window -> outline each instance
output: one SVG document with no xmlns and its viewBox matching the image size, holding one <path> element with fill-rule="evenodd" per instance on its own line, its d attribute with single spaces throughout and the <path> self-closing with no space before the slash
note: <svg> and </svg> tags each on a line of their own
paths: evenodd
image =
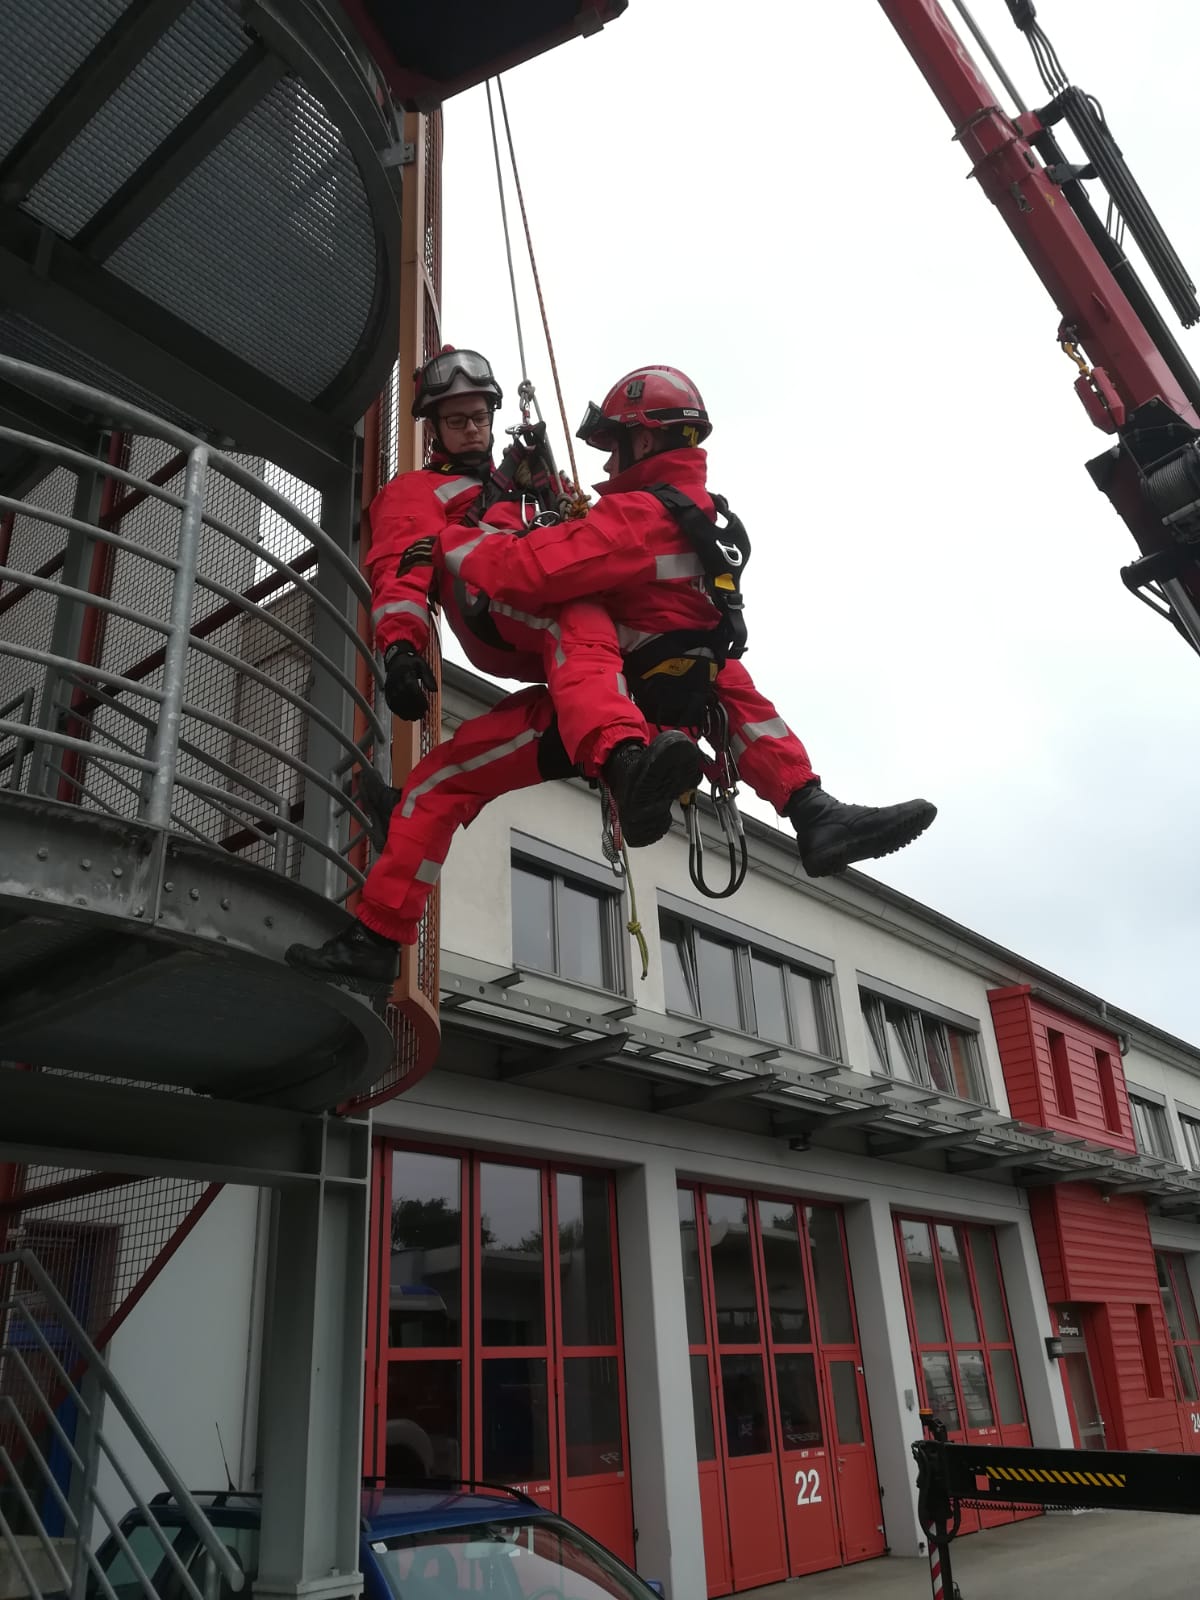
<svg viewBox="0 0 1200 1600">
<path fill-rule="evenodd" d="M 1111 1132 L 1122 1133 L 1121 1098 L 1118 1086 L 1117 1067 L 1110 1053 L 1098 1048 L 1095 1053 L 1101 1093 L 1105 1126 Z"/>
<path fill-rule="evenodd" d="M 1056 1108 L 1062 1117 L 1073 1120 L 1076 1114 L 1073 1082 L 1066 1038 L 1062 1032 L 1054 1029 L 1046 1029 L 1050 1053 Z"/>
<path fill-rule="evenodd" d="M 952 1434 L 972 1429 L 1023 1428 L 1026 1420 L 1015 1351 L 999 1263 L 995 1233 L 991 1227 L 901 1217 L 896 1219 L 898 1246 L 904 1273 L 910 1336 L 922 1400 L 940 1416 Z"/>
<path fill-rule="evenodd" d="M 561 872 L 514 858 L 512 880 L 514 965 L 552 974 L 596 988 L 622 992 L 624 988 L 623 947 L 620 936 L 619 894 Z"/>
<path fill-rule="evenodd" d="M 775 954 L 663 911 L 660 918 L 667 1009 L 700 1017 L 713 1025 L 756 1035 L 807 1053 L 834 1059 L 840 1058 L 829 978 Z"/>
<path fill-rule="evenodd" d="M 1186 1155 L 1188 1163 L 1194 1170 L 1200 1170 L 1200 1119 L 1180 1113 L 1180 1122 L 1183 1134 Z"/>
<path fill-rule="evenodd" d="M 976 1034 L 911 1007 L 863 990 L 861 998 L 868 1031 L 872 1069 L 877 1073 L 939 1091 L 949 1096 L 988 1104 Z"/>
<path fill-rule="evenodd" d="M 1187 1267 L 1187 1258 L 1181 1253 L 1157 1252 L 1156 1260 L 1164 1313 L 1173 1350 L 1176 1397 L 1182 1402 L 1194 1402 L 1200 1399 L 1200 1323 Z"/>
<path fill-rule="evenodd" d="M 1135 1138 L 1138 1150 L 1145 1155 L 1158 1156 L 1174 1161 L 1175 1153 L 1168 1126 L 1166 1113 L 1163 1107 L 1130 1092 L 1129 1099 L 1133 1119 Z"/>
</svg>

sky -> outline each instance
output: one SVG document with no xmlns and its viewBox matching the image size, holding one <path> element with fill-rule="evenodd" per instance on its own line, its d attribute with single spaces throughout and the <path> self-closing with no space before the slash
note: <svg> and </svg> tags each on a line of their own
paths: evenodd
<svg viewBox="0 0 1200 1600">
<path fill-rule="evenodd" d="M 752 675 L 807 744 L 825 786 L 839 798 L 872 805 L 924 794 L 940 807 L 935 827 L 910 849 L 867 867 L 873 876 L 1158 1026 L 1200 1044 L 1200 987 L 1195 983 L 1200 664 L 1175 632 L 1123 589 L 1118 569 L 1137 554 L 1131 535 L 1088 478 L 1084 463 L 1111 443 L 1087 422 L 1055 336 L 1059 314 L 969 170 L 945 117 L 877 1 L 633 0 L 617 22 L 509 73 L 503 80 L 570 428 L 625 370 L 652 360 L 682 367 L 700 386 L 713 421 L 709 479 L 744 520 L 754 545 L 745 585 Z M 1071 80 L 1100 98 L 1119 145 L 1187 266 L 1200 274 L 1200 211 L 1195 207 L 1193 98 L 1200 6 L 1177 0 L 1039 0 L 1038 15 Z M 443 338 L 488 352 L 500 376 L 511 424 L 519 366 L 483 88 L 453 98 L 445 108 Z M 971 0 L 971 8 L 1029 105 L 1045 101 L 1030 53 L 1001 0 Z M 557 413 L 539 317 L 519 234 L 519 291 L 530 372 L 545 411 Z M 577 445 L 584 481 L 600 477 L 601 455 Z M 1200 331 L 1179 335 L 1200 366 Z"/>
</svg>

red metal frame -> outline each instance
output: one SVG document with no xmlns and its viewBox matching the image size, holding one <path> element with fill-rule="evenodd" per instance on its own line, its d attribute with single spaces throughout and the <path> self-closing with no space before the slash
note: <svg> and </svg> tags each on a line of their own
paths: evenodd
<svg viewBox="0 0 1200 1600">
<path fill-rule="evenodd" d="M 878 0 L 945 111 L 981 185 L 1061 311 L 1064 336 L 1085 348 L 1094 367 L 1076 378 L 1075 386 L 1093 424 L 1110 433 L 1120 431 L 1130 410 L 1158 397 L 1194 428 L 1200 420 L 1156 344 L 1057 185 L 1052 182 L 1030 142 L 1043 128 L 1035 113 L 1025 113 L 1014 122 L 999 109 L 998 98 L 936 0 Z M 1132 463 L 1124 462 L 1110 496 L 1145 554 L 1164 547 L 1168 539 L 1156 515 L 1143 505 Z M 1200 572 L 1193 570 L 1181 578 L 1194 600 L 1200 601 Z"/>
<path fill-rule="evenodd" d="M 634 1553 L 628 1458 L 629 1450 L 615 1189 L 611 1173 L 579 1163 L 557 1163 L 383 1138 L 376 1140 L 368 1297 L 366 1473 L 383 1477 L 386 1470 L 387 1378 L 393 1364 L 450 1361 L 458 1364 L 460 1452 L 464 1477 L 484 1477 L 482 1400 L 484 1363 L 489 1360 L 528 1359 L 546 1362 L 549 1472 L 545 1479 L 515 1484 L 593 1531 L 629 1561 Z M 425 1153 L 457 1161 L 462 1226 L 459 1271 L 461 1315 L 459 1344 L 452 1346 L 394 1347 L 390 1343 L 387 1297 L 393 1156 L 403 1152 Z M 542 1277 L 545 1339 L 535 1346 L 483 1344 L 480 1239 L 484 1166 L 518 1168 L 536 1174 L 539 1215 L 544 1243 Z M 559 1248 L 557 1179 L 591 1173 L 607 1182 L 615 1340 L 606 1344 L 569 1345 L 564 1343 Z M 617 1366 L 621 1435 L 621 1466 L 609 1472 L 572 1476 L 567 1469 L 564 1361 L 592 1357 L 612 1359 Z"/>
</svg>

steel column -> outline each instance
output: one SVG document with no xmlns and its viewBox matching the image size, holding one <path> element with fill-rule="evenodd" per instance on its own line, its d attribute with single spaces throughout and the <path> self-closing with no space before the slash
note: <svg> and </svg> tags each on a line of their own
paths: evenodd
<svg viewBox="0 0 1200 1600">
<path fill-rule="evenodd" d="M 362 1585 L 358 1566 L 367 1258 L 369 1223 L 369 1128 L 361 1122 L 362 1138 L 352 1147 L 326 1145 L 323 1180 L 311 1189 L 280 1191 L 274 1194 L 261 1367 L 261 1485 L 263 1496 L 259 1576 L 253 1592 L 263 1598 L 357 1597 Z M 354 1161 L 353 1171 L 345 1169 L 347 1155 Z"/>
</svg>

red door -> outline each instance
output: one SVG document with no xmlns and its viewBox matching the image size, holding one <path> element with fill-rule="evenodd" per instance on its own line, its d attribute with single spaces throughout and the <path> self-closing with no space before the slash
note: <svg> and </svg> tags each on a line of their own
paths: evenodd
<svg viewBox="0 0 1200 1600">
<path fill-rule="evenodd" d="M 840 1208 L 685 1188 L 680 1191 L 680 1215 L 708 1589 L 713 1596 L 882 1554 L 884 1537 Z"/>
<path fill-rule="evenodd" d="M 778 1450 L 769 1397 L 767 1364 L 749 1200 L 744 1196 L 709 1192 L 704 1195 L 703 1222 L 708 1247 L 705 1255 L 717 1349 L 718 1436 L 722 1445 L 733 1589 L 742 1590 L 781 1580 L 787 1575 Z"/>
</svg>

